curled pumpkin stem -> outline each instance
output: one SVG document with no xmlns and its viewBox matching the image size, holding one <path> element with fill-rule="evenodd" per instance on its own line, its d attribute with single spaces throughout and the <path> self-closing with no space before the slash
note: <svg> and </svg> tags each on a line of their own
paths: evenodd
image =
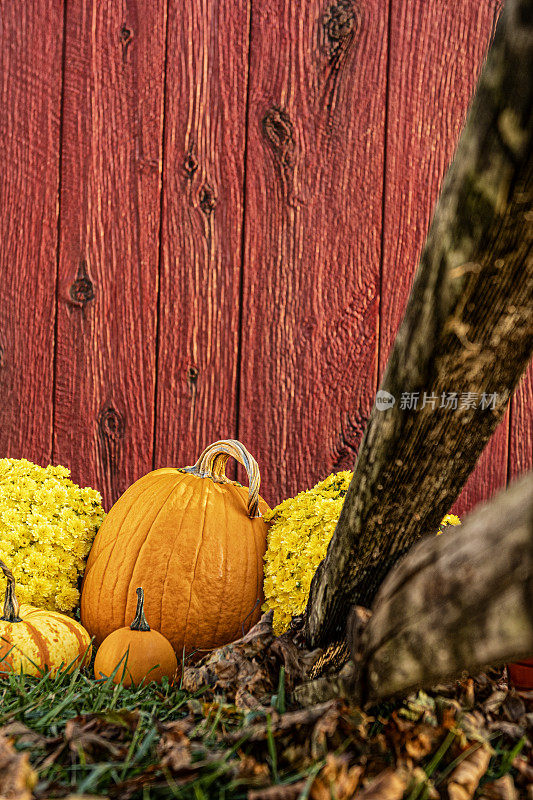
<svg viewBox="0 0 533 800">
<path fill-rule="evenodd" d="M 3 615 L 0 619 L 3 621 L 11 622 L 13 623 L 22 621 L 19 615 L 20 606 L 15 591 L 15 579 L 13 574 L 6 564 L 0 560 L 0 568 L 7 580 L 7 584 L 4 603 Z"/>
<path fill-rule="evenodd" d="M 260 483 L 260 476 L 258 464 L 242 444 L 236 440 L 221 440 L 210 445 L 203 451 L 198 460 L 192 467 L 187 467 L 181 470 L 202 477 L 208 477 L 218 483 L 233 482 L 225 475 L 226 463 L 231 456 L 245 467 L 249 484 L 248 513 L 251 518 L 261 516 L 258 507 L 258 503 Z"/>
<path fill-rule="evenodd" d="M 137 603 L 136 614 L 134 619 L 130 626 L 130 630 L 141 631 L 149 631 L 151 630 L 144 613 L 144 590 L 140 587 L 136 589 L 137 597 Z"/>
</svg>

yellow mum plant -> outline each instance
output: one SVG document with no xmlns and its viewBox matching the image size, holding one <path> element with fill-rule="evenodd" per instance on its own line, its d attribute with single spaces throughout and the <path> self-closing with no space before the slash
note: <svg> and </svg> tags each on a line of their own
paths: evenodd
<svg viewBox="0 0 533 800">
<path fill-rule="evenodd" d="M 350 470 L 332 474 L 309 490 L 300 492 L 296 497 L 287 499 L 265 515 L 265 521 L 270 522 L 265 559 L 265 571 L 264 592 L 266 601 L 262 610 L 273 610 L 273 630 L 276 635 L 283 633 L 289 626 L 292 616 L 302 614 L 306 607 L 312 578 L 316 569 L 325 556 L 329 542 L 333 534 L 353 474 Z M 449 514 L 442 520 L 439 533 L 448 525 L 457 525 L 461 523 L 457 516 Z"/>
<path fill-rule="evenodd" d="M 0 559 L 9 564 L 17 582 L 17 594 L 20 602 L 55 611 L 72 611 L 79 602 L 77 580 L 84 570 L 85 560 L 94 537 L 105 516 L 100 493 L 90 488 L 81 488 L 69 479 L 70 471 L 62 466 L 40 467 L 27 460 L 2 458 L 0 462 Z"/>
</svg>

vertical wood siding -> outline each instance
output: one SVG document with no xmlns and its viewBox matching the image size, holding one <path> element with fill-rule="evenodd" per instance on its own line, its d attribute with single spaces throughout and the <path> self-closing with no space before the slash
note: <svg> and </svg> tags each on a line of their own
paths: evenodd
<svg viewBox="0 0 533 800">
<path fill-rule="evenodd" d="M 330 5 L 314 0 L 299 5 L 281 0 L 265 0 L 252 6 L 250 78 L 250 109 L 248 129 L 239 438 L 256 454 L 269 453 L 261 462 L 266 499 L 273 503 L 308 486 L 333 470 L 351 468 L 374 395 L 379 293 L 379 275 L 387 64 L 387 3 L 374 0 L 352 6 L 342 2 Z"/>
<path fill-rule="evenodd" d="M 183 466 L 194 463 L 206 444 L 221 438 L 236 437 L 236 393 L 239 347 L 239 321 L 243 211 L 245 135 L 248 74 L 249 0 L 170 0 L 169 7 L 163 188 L 163 201 L 155 462 L 155 466 Z"/>
<path fill-rule="evenodd" d="M 160 209 L 166 10 L 166 0 L 108 1 L 82 0 L 66 4 L 64 88 L 61 154 L 61 189 L 54 447 L 54 460 L 70 466 L 74 480 L 94 485 L 104 493 L 107 504 L 118 497 L 131 482 L 152 468 Z"/>
<path fill-rule="evenodd" d="M 63 30 L 63 3 L 59 0 L 30 0 L 21 4 L 3 0 L 0 4 L 0 388 L 0 456 L 25 457 L 40 463 L 49 463 L 52 455 L 54 351 L 54 331 L 56 308 L 57 240 Z"/>
<path fill-rule="evenodd" d="M 102 490 L 107 508 L 131 482 L 155 466 L 191 464 L 205 445 L 217 438 L 239 437 L 260 461 L 264 497 L 272 503 L 309 486 L 329 472 L 352 467 L 373 398 L 401 317 L 442 179 L 453 153 L 499 10 L 500 0 L 307 0 L 297 4 L 282 0 L 101 0 L 31 0 L 19 5 L 0 0 L 0 393 L 0 455 L 69 465 L 75 480 Z M 462 513 L 532 464 L 533 374 L 531 370 L 456 507 Z"/>
</svg>

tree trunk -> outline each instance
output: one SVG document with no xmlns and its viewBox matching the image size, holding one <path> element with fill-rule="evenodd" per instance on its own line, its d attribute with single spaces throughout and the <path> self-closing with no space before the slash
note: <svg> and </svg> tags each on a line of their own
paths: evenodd
<svg viewBox="0 0 533 800">
<path fill-rule="evenodd" d="M 424 534 L 436 533 L 440 520 L 453 503 L 502 416 L 533 349 L 533 254 L 532 152 L 533 134 L 533 0 L 509 0 L 504 10 L 454 160 L 446 178 L 406 310 L 381 387 L 396 403 L 382 410 L 374 406 L 357 459 L 354 476 L 328 553 L 313 579 L 306 615 L 306 633 L 311 646 L 324 645 L 343 638 L 348 608 L 354 603 L 369 606 L 391 566 Z M 417 409 L 405 408 L 402 398 L 418 395 Z"/>
<path fill-rule="evenodd" d="M 371 615 L 360 608 L 353 609 L 348 618 L 347 632 L 352 658 L 339 672 L 302 685 L 295 690 L 295 698 L 306 705 L 342 695 L 362 704 L 373 703 L 416 689 L 425 688 L 459 677 L 464 670 L 473 675 L 484 667 L 529 656 L 533 653 L 533 472 L 489 503 L 477 509 L 461 527 L 421 542 L 391 571 L 378 592 Z"/>
<path fill-rule="evenodd" d="M 491 502 L 477 509 L 462 527 L 419 543 L 390 573 L 377 595 L 372 616 L 363 634 L 367 699 L 374 701 L 416 688 L 423 688 L 458 677 L 463 670 L 475 675 L 482 667 L 533 655 L 533 472 Z"/>
</svg>

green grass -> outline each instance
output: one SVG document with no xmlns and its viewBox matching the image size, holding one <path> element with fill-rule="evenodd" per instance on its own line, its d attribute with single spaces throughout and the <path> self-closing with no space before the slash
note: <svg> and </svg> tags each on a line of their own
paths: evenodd
<svg viewBox="0 0 533 800">
<path fill-rule="evenodd" d="M 0 686 L 0 729 L 16 720 L 40 736 L 21 736 L 16 743 L 17 750 L 29 750 L 32 766 L 38 772 L 37 797 L 59 797 L 70 791 L 106 796 L 141 798 L 200 798 L 223 797 L 229 800 L 245 798 L 252 781 L 240 779 L 236 774 L 237 756 L 247 741 L 246 724 L 257 721 L 257 715 L 237 711 L 232 707 L 212 705 L 202 717 L 201 695 L 189 695 L 165 679 L 161 684 L 150 683 L 145 686 L 127 688 L 110 680 L 96 682 L 90 671 L 77 668 L 72 673 L 60 672 L 53 678 L 48 672 L 40 678 L 11 674 L 4 677 Z M 162 732 L 161 724 L 184 718 L 192 710 L 201 718 L 190 736 L 199 737 L 203 743 L 195 748 L 193 761 L 203 764 L 185 786 L 174 779 L 169 771 L 161 768 L 157 746 Z M 124 754 L 119 758 L 106 757 L 104 752 L 88 758 L 83 747 L 73 748 L 64 739 L 65 727 L 71 719 L 85 715 L 97 715 L 103 730 L 109 725 L 123 730 Z M 274 737 L 270 733 L 268 740 L 270 779 L 273 783 L 289 783 L 315 773 L 317 764 L 297 773 L 278 772 Z M 217 732 L 227 733 L 233 730 L 242 730 L 243 736 L 230 747 L 217 744 Z M 145 774 L 149 776 L 145 785 L 126 791 L 123 781 L 131 782 Z M 132 714 L 138 717 L 138 725 L 132 726 Z"/>
<path fill-rule="evenodd" d="M 58 798 L 73 792 L 136 800 L 163 798 L 244 800 L 251 788 L 267 785 L 285 786 L 298 783 L 299 800 L 309 797 L 313 780 L 325 764 L 328 753 L 349 754 L 353 764 L 361 757 L 367 765 L 377 758 L 377 772 L 395 761 L 392 748 L 383 754 L 383 742 L 390 742 L 388 730 L 391 716 L 395 711 L 404 719 L 419 719 L 437 727 L 438 704 L 424 693 L 404 703 L 388 703 L 372 710 L 361 736 L 359 724 L 366 716 L 354 711 L 353 721 L 340 724 L 333 735 L 315 751 L 311 750 L 314 731 L 312 726 L 299 735 L 296 727 L 283 735 L 274 730 L 274 721 L 288 709 L 283 670 L 270 709 L 239 711 L 235 707 L 186 693 L 166 680 L 159 684 L 128 688 L 108 680 L 96 682 L 90 670 L 77 668 L 71 673 L 63 671 L 53 677 L 48 673 L 39 678 L 10 674 L 0 681 L 0 729 L 17 721 L 23 723 L 31 733 L 14 736 L 17 750 L 27 751 L 39 781 L 34 791 L 37 798 Z M 456 743 L 461 737 L 459 713 L 457 727 L 445 732 L 436 747 L 421 764 L 421 779 L 407 788 L 405 800 L 427 800 L 431 784 L 442 790 L 451 772 L 465 756 L 465 752 L 457 753 Z M 192 763 L 182 770 L 161 766 L 161 746 L 166 724 L 186 718 Z M 491 740 L 494 754 L 484 782 L 496 779 L 511 770 L 513 758 L 524 748 L 524 739 L 508 747 L 499 736 Z M 260 741 L 251 739 L 251 725 L 264 724 L 264 735 Z M 242 769 L 248 758 L 258 770 L 257 774 Z"/>
</svg>

